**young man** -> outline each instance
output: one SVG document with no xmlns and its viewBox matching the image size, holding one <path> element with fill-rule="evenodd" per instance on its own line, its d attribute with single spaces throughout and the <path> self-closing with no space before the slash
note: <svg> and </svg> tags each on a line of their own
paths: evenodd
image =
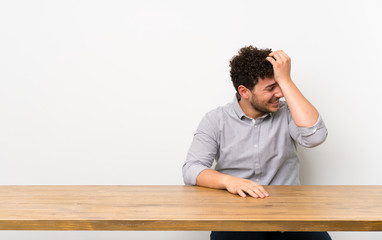
<svg viewBox="0 0 382 240">
<path fill-rule="evenodd" d="M 194 137 L 183 168 L 184 182 L 189 185 L 196 185 L 219 189 L 225 189 L 232 193 L 244 197 L 248 195 L 255 198 L 263 198 L 269 195 L 262 185 L 299 185 L 299 160 L 297 154 L 296 143 L 306 147 L 314 147 L 326 140 L 327 130 L 319 113 L 300 92 L 293 82 L 290 75 L 291 63 L 289 56 L 282 51 L 272 51 L 268 49 L 260 49 L 250 46 L 240 49 L 239 54 L 231 59 L 230 63 L 231 71 L 231 79 L 236 90 L 236 96 L 233 102 L 213 110 L 206 114 L 200 123 Z M 254 232 L 211 232 L 211 239 L 285 239 L 331 239 L 327 233 L 290 233 L 270 232 L 266 233 Z M 216 159 L 215 169 L 210 168 Z M 284 97 L 286 101 L 280 101 Z"/>
</svg>

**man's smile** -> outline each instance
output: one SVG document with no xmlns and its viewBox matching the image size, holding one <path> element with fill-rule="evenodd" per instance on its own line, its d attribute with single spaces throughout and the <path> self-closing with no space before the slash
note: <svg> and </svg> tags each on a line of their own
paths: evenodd
<svg viewBox="0 0 382 240">
<path fill-rule="evenodd" d="M 279 104 L 279 99 L 278 99 L 274 101 L 270 101 L 270 104 L 274 106 L 278 106 Z"/>
</svg>

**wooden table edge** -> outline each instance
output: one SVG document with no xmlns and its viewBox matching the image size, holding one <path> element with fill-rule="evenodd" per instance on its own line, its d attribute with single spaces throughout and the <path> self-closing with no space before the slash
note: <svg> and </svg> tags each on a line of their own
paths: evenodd
<svg viewBox="0 0 382 240">
<path fill-rule="evenodd" d="M 272 231 L 276 228 L 280 231 L 382 231 L 382 221 L 251 221 L 245 220 L 241 221 L 219 220 L 205 220 L 201 221 L 195 220 L 192 221 L 188 220 L 0 220 L 0 230 L 75 230 L 73 231 L 81 230 L 120 231 Z"/>
</svg>

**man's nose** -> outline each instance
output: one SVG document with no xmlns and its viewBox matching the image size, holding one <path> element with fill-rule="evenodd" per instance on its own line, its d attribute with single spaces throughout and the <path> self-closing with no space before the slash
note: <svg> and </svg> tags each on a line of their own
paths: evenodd
<svg viewBox="0 0 382 240">
<path fill-rule="evenodd" d="M 274 93 L 275 97 L 280 98 L 284 97 L 283 96 L 283 94 L 281 89 L 278 85 L 275 89 L 275 95 Z"/>
</svg>

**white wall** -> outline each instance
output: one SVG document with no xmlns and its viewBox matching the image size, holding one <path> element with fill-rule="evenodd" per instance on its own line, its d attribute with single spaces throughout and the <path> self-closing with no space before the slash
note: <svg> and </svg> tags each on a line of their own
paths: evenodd
<svg viewBox="0 0 382 240">
<path fill-rule="evenodd" d="M 292 77 L 303 93 L 321 112 L 329 131 L 329 137 L 324 144 L 314 149 L 301 149 L 301 178 L 303 184 L 382 184 L 380 139 L 382 135 L 380 101 L 382 53 L 381 17 L 382 7 L 381 1 L 187 1 L 46 1 L 0 1 L 0 184 L 50 185 L 63 184 L 183 185 L 181 168 L 195 129 L 202 116 L 211 109 L 231 101 L 235 92 L 230 82 L 228 61 L 244 45 L 282 49 L 292 57 Z M 0 239 L 208 239 L 208 232 L 23 232 L 1 231 Z M 332 233 L 333 239 L 381 239 L 381 233 Z"/>
</svg>

